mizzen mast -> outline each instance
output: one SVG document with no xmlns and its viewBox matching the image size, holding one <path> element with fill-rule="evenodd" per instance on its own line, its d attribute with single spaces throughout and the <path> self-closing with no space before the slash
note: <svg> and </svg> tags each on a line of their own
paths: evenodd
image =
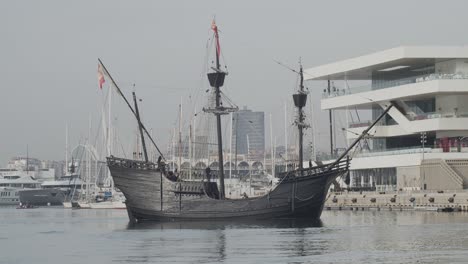
<svg viewBox="0 0 468 264">
<path fill-rule="evenodd" d="M 297 93 L 293 95 L 294 104 L 298 110 L 298 117 L 296 121 L 295 122 L 298 128 L 299 134 L 299 168 L 302 174 L 303 164 L 303 129 L 309 127 L 305 123 L 305 116 L 303 111 L 303 107 L 305 107 L 307 99 L 307 93 L 304 89 L 304 85 L 303 68 L 301 62 L 300 64 L 300 68 L 299 72 L 300 80 L 299 85 L 299 89 Z"/>
</svg>

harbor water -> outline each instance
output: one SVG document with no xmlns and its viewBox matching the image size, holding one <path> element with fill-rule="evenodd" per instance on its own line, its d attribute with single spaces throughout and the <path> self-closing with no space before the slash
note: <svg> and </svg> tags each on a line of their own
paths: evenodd
<svg viewBox="0 0 468 264">
<path fill-rule="evenodd" d="M 321 221 L 283 219 L 271 221 L 231 223 L 221 222 L 182 222 L 148 223 L 129 225 L 126 210 L 75 210 L 59 208 L 40 208 L 20 210 L 12 207 L 0 208 L 0 263 L 10 264 L 19 263 L 211 263 L 468 263 L 468 212 L 445 213 L 441 212 L 401 211 L 324 211 Z"/>
</svg>

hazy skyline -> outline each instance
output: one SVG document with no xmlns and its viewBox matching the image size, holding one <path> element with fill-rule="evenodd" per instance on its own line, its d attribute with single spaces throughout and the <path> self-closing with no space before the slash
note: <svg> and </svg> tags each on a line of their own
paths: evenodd
<svg viewBox="0 0 468 264">
<path fill-rule="evenodd" d="M 163 147 L 168 140 L 177 115 L 179 101 L 198 90 L 207 89 L 202 84 L 207 39 L 211 36 L 210 24 L 214 14 L 221 32 L 222 53 L 230 70 L 225 90 L 239 107 L 246 105 L 252 109 L 265 112 L 267 147 L 269 136 L 268 114 L 274 117 L 274 131 L 283 127 L 283 105 L 295 88 L 296 76 L 273 62 L 274 59 L 296 68 L 300 56 L 305 68 L 403 45 L 468 45 L 468 37 L 464 29 L 468 22 L 466 1 L 264 1 L 109 1 L 4 1 L 0 3 L 0 78 L 1 85 L 0 118 L 0 168 L 11 156 L 24 155 L 28 144 L 31 156 L 43 159 L 64 160 L 65 136 L 65 123 L 70 123 L 70 145 L 74 145 L 87 133 L 89 115 L 94 120 L 100 118 L 99 105 L 103 94 L 98 88 L 96 74 L 98 57 L 102 59 L 128 96 L 131 91 L 131 85 L 135 82 L 138 95 L 143 99 L 141 109 L 147 126 L 154 129 L 158 141 Z M 315 115 L 319 124 L 320 149 L 328 150 L 327 114 L 319 112 L 319 98 L 325 84 L 321 82 L 307 84 L 313 92 Z M 134 129 L 134 119 L 119 120 L 119 128 Z"/>
</svg>

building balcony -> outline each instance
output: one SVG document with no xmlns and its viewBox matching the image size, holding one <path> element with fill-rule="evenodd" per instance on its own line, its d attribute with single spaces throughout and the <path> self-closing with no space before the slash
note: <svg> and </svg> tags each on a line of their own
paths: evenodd
<svg viewBox="0 0 468 264">
<path fill-rule="evenodd" d="M 464 79 L 468 79 L 468 74 L 428 74 L 424 75 L 421 75 L 405 78 L 394 80 L 386 80 L 382 81 L 377 84 L 370 84 L 351 88 L 347 89 L 337 89 L 329 94 L 325 91 L 322 95 L 322 98 L 326 98 L 342 96 L 359 93 L 399 86 L 408 84 L 417 83 L 436 80 L 443 80 Z"/>
<path fill-rule="evenodd" d="M 370 109 L 372 105 L 379 102 L 395 100 L 403 98 L 418 98 L 439 93 L 468 93 L 468 75 L 456 74 L 431 74 L 400 80 L 393 81 L 389 83 L 382 83 L 378 86 L 386 88 L 371 89 L 371 85 L 349 89 L 348 91 L 339 89 L 334 93 L 321 100 L 321 106 L 322 110 L 335 109 L 345 109 L 349 107 L 356 107 L 364 109 Z M 391 84 L 396 86 L 384 87 Z"/>
<path fill-rule="evenodd" d="M 440 113 L 426 113 L 428 114 L 415 116 L 417 117 L 408 118 L 409 122 L 406 124 L 397 124 L 393 121 L 390 123 L 385 124 L 381 123 L 376 125 L 372 130 L 368 133 L 374 137 L 381 138 L 399 136 L 410 135 L 416 133 L 434 131 L 446 131 L 450 130 L 459 131 L 468 130 L 468 113 L 438 114 Z M 372 121 L 362 121 L 358 123 L 352 123 L 347 130 L 347 139 L 355 139 L 370 125 Z"/>
<path fill-rule="evenodd" d="M 410 121 L 421 120 L 429 119 L 446 118 L 468 118 L 468 112 L 455 112 L 449 113 L 429 112 L 431 113 L 418 114 L 420 115 L 412 116 L 406 115 L 406 116 Z M 367 127 L 371 125 L 373 121 L 374 120 L 366 120 L 364 121 L 354 122 L 350 122 L 349 124 L 349 128 Z M 380 126 L 399 125 L 393 120 L 391 120 L 386 123 L 380 122 L 375 125 Z"/>
<path fill-rule="evenodd" d="M 423 151 L 426 155 L 426 153 L 468 153 L 468 146 L 464 143 L 459 149 L 457 146 L 449 146 L 444 152 L 444 148 L 437 146 L 427 145 L 423 148 L 420 146 L 415 147 L 395 148 L 389 149 L 382 151 L 383 150 L 375 151 L 363 151 L 355 155 L 355 157 L 364 157 L 385 156 L 394 155 L 413 154 L 418 153 L 422 155 Z"/>
<path fill-rule="evenodd" d="M 435 159 L 454 160 L 461 159 L 465 160 L 468 159 L 468 147 L 465 146 L 461 147 L 459 152 L 457 147 L 451 146 L 445 153 L 443 148 L 436 146 L 426 146 L 425 148 L 419 147 L 395 148 L 382 151 L 363 151 L 353 156 L 350 167 L 351 170 L 367 169 L 372 168 L 388 168 L 420 165 L 423 159 Z"/>
</svg>

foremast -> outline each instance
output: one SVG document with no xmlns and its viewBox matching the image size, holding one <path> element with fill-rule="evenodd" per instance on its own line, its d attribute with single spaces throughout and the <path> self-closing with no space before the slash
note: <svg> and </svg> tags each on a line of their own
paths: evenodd
<svg viewBox="0 0 468 264">
<path fill-rule="evenodd" d="M 127 99 L 122 92 L 122 91 L 117 84 L 110 74 L 109 72 L 100 59 L 98 58 L 99 65 L 98 70 L 98 76 L 102 74 L 102 80 L 104 80 L 104 74 L 109 77 L 113 85 L 117 91 L 131 111 L 137 120 L 139 125 L 140 130 L 144 131 L 158 152 L 160 154 L 161 158 L 165 160 L 163 153 L 162 153 L 151 135 L 141 121 L 139 115 L 133 108 Z M 104 72 L 100 72 L 101 66 L 103 71 Z M 99 81 L 101 82 L 101 78 Z"/>
<path fill-rule="evenodd" d="M 224 171 L 223 156 L 222 136 L 221 121 L 221 115 L 223 115 L 237 110 L 237 108 L 223 107 L 221 100 L 221 93 L 220 88 L 223 86 L 225 77 L 228 73 L 221 70 L 220 59 L 220 50 L 218 29 L 216 24 L 213 19 L 211 27 L 214 33 L 215 43 L 215 55 L 216 61 L 215 67 L 212 67 L 213 72 L 208 73 L 207 76 L 210 82 L 210 86 L 214 88 L 215 100 L 215 108 L 203 108 L 203 112 L 212 113 L 216 116 L 217 129 L 218 153 L 218 158 L 219 170 L 218 174 L 219 180 L 219 185 L 220 199 L 224 199 L 225 197 Z"/>
</svg>

